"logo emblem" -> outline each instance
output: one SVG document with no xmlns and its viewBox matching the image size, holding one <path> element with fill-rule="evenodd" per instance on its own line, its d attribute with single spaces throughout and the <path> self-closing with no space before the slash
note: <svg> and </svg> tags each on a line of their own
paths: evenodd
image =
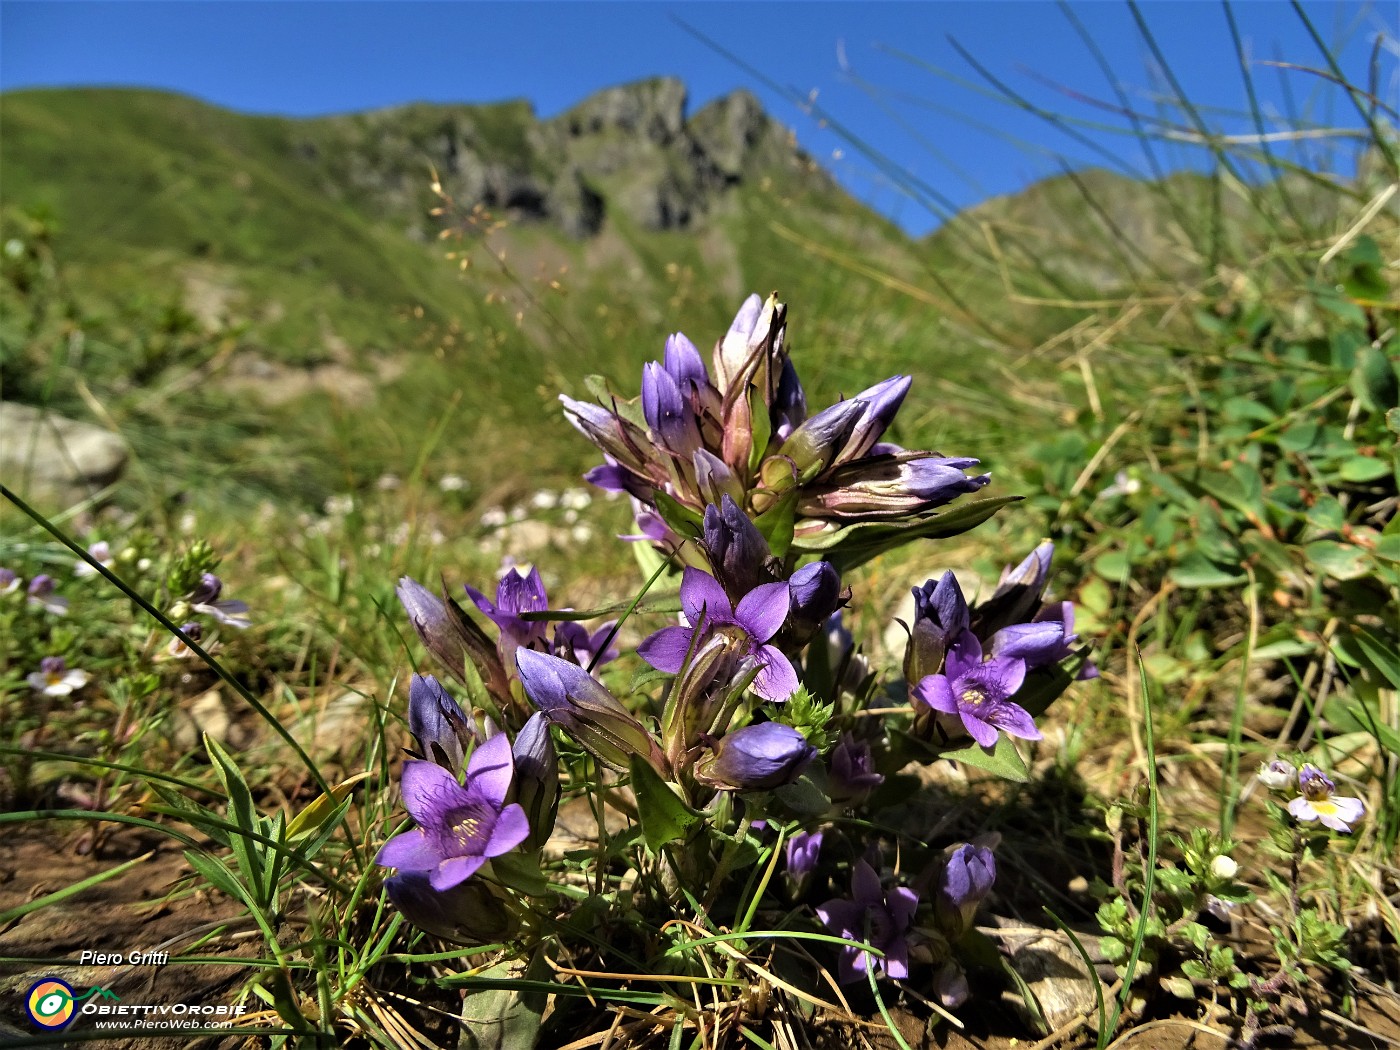
<svg viewBox="0 0 1400 1050">
<path fill-rule="evenodd" d="M 31 1021 L 38 1027 L 56 1031 L 66 1027 L 72 1020 L 75 1014 L 75 997 L 72 987 L 64 981 L 56 978 L 44 978 L 30 988 L 26 1000 L 26 1010 Z"/>
</svg>

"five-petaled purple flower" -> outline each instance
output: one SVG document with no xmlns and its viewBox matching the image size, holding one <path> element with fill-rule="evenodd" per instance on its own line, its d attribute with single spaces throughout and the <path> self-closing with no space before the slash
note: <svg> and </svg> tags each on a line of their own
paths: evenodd
<svg viewBox="0 0 1400 1050">
<path fill-rule="evenodd" d="M 524 841 L 530 832 L 528 818 L 519 803 L 504 804 L 514 775 L 510 740 L 501 732 L 476 748 L 468 762 L 465 785 L 437 763 L 418 759 L 404 762 L 402 784 L 405 807 L 421 827 L 389 839 L 376 858 L 376 864 L 406 872 L 424 872 L 433 890 L 445 891 L 466 880 L 491 858 L 506 853 Z"/>
<path fill-rule="evenodd" d="M 968 734 L 983 748 L 996 744 L 998 729 L 1021 739 L 1040 740 L 1042 736 L 1029 713 L 1010 699 L 1025 681 L 1026 660 L 1012 656 L 1000 656 L 983 662 L 981 642 L 971 632 L 964 630 L 948 650 L 944 673 L 924 677 L 914 689 L 914 695 L 938 714 L 957 717 Z"/>
<path fill-rule="evenodd" d="M 514 655 L 517 648 L 544 648 L 548 626 L 546 620 L 524 620 L 521 614 L 543 612 L 549 607 L 544 585 L 537 568 L 532 567 L 527 576 L 514 567 L 499 579 L 495 604 L 491 602 L 483 593 L 468 585 L 464 588 L 482 613 L 500 629 L 499 650 L 502 662 L 508 669 L 514 665 Z"/>
<path fill-rule="evenodd" d="M 686 567 L 679 592 L 686 624 L 666 627 L 646 639 L 638 648 L 638 654 L 654 668 L 673 673 L 680 671 L 694 642 L 716 627 L 733 626 L 742 630 L 749 640 L 748 656 L 761 665 L 751 687 L 758 696 L 771 701 L 784 701 L 800 686 L 797 674 L 788 658 L 775 646 L 767 643 L 782 627 L 789 611 L 790 594 L 787 582 L 765 584 L 755 588 L 743 597 L 735 609 L 715 578 L 699 569 Z"/>
<path fill-rule="evenodd" d="M 826 926 L 845 939 L 866 943 L 883 953 L 883 959 L 873 956 L 868 950 L 851 946 L 843 946 L 839 964 L 839 978 L 842 983 L 850 983 L 865 975 L 873 962 L 877 976 L 904 979 L 908 977 L 908 945 L 906 935 L 918 905 L 918 894 L 908 887 L 892 887 L 887 895 L 882 889 L 878 875 L 864 859 L 857 861 L 852 871 L 852 899 L 832 899 L 815 910 Z"/>
</svg>

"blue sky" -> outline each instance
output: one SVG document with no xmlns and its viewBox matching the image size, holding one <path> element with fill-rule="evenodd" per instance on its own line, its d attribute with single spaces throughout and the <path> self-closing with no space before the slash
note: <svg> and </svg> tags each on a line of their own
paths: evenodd
<svg viewBox="0 0 1400 1050">
<path fill-rule="evenodd" d="M 1114 81 L 1134 109 L 1183 122 L 1181 112 L 1161 107 L 1168 81 L 1125 4 L 1105 1 L 1062 6 L 1043 0 L 899 3 L 567 2 L 104 2 L 0 0 L 0 89 L 47 85 L 134 85 L 175 89 L 239 111 L 314 116 L 413 101 L 474 102 L 527 97 L 542 116 L 554 115 L 602 87 L 652 75 L 677 75 L 689 85 L 692 108 L 739 87 L 751 89 L 852 192 L 919 234 L 937 225 L 940 209 L 963 207 L 1059 171 L 1061 154 L 1073 164 L 1116 164 L 1146 173 L 1149 164 L 1134 140 L 1122 134 L 1124 117 L 1087 99 L 1115 103 Z M 1361 120 L 1343 94 L 1312 73 L 1263 65 L 1276 60 L 1320 68 L 1323 57 L 1289 3 L 1247 0 L 1232 7 L 1271 132 L 1291 113 L 1326 124 L 1355 128 Z M 1172 73 L 1215 126 L 1234 135 L 1254 132 L 1243 112 L 1247 97 L 1222 4 L 1189 0 L 1150 0 L 1139 9 Z M 1337 49 L 1346 74 L 1364 84 L 1372 46 L 1381 35 L 1379 95 L 1397 104 L 1395 5 L 1311 1 L 1303 6 L 1319 34 Z M 1041 106 L 1092 122 L 1081 144 L 1032 115 L 994 99 L 952 39 L 993 75 Z M 1349 170 L 1351 155 L 1345 139 L 1322 139 L 1305 146 L 1309 162 Z M 1203 162 L 1199 150 L 1171 145 L 1156 156 L 1166 168 Z M 831 126 L 847 128 L 888 161 L 872 161 Z M 1075 28 L 1076 19 L 1112 68 L 1110 82 Z M 898 187 L 917 178 L 923 203 Z M 814 93 L 820 115 L 797 103 Z"/>
</svg>

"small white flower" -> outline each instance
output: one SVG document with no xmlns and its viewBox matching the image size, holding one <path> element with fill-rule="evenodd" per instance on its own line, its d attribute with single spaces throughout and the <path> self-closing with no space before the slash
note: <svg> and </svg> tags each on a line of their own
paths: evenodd
<svg viewBox="0 0 1400 1050">
<path fill-rule="evenodd" d="M 342 517 L 352 512 L 355 505 L 353 496 L 346 494 L 339 494 L 327 498 L 323 507 L 324 513 L 330 517 Z"/>
<path fill-rule="evenodd" d="M 534 493 L 530 500 L 530 506 L 536 509 L 546 510 L 555 508 L 559 502 L 559 494 L 549 490 L 541 490 Z"/>
<path fill-rule="evenodd" d="M 1275 759 L 1269 762 L 1261 764 L 1257 775 L 1260 782 L 1267 788 L 1274 791 L 1281 791 L 1289 789 L 1293 784 L 1297 776 L 1297 771 L 1291 763 L 1281 759 Z"/>
<path fill-rule="evenodd" d="M 469 483 L 464 477 L 456 474 L 446 474 L 439 481 L 439 489 L 445 492 L 454 492 L 461 491 L 467 488 Z"/>
<path fill-rule="evenodd" d="M 560 506 L 568 510 L 578 511 L 586 509 L 591 505 L 592 497 L 588 491 L 580 488 L 570 488 L 562 493 L 560 497 Z"/>
<path fill-rule="evenodd" d="M 1335 783 L 1315 766 L 1308 764 L 1299 769 L 1298 786 L 1302 794 L 1288 803 L 1288 810 L 1293 817 L 1301 822 L 1320 821 L 1324 826 L 1336 831 L 1348 833 L 1352 830 L 1350 825 L 1361 819 L 1365 811 L 1364 803 L 1358 798 L 1334 795 Z"/>
<path fill-rule="evenodd" d="M 523 520 L 526 516 L 527 512 L 525 507 L 521 506 L 516 506 L 511 509 L 508 520 L 511 522 L 517 522 Z"/>
<path fill-rule="evenodd" d="M 27 680 L 31 687 L 46 696 L 66 696 L 83 687 L 89 680 L 88 672 L 77 669 L 67 669 L 64 657 L 45 657 L 41 662 L 41 669 L 28 675 Z"/>
<path fill-rule="evenodd" d="M 398 476 L 391 473 L 385 473 L 376 480 L 376 489 L 383 492 L 396 491 L 401 485 L 401 481 Z"/>
<path fill-rule="evenodd" d="M 585 523 L 581 523 L 574 526 L 570 531 L 570 535 L 573 541 L 578 544 L 584 544 L 589 542 L 593 538 L 594 534 L 592 527 Z"/>
<path fill-rule="evenodd" d="M 0 596 L 11 594 L 18 590 L 22 583 L 21 578 L 11 570 L 7 568 L 0 568 Z"/>
<path fill-rule="evenodd" d="M 480 521 L 481 526 L 485 528 L 499 528 L 505 525 L 507 521 L 507 515 L 503 508 L 499 507 L 490 507 L 481 514 Z"/>
<path fill-rule="evenodd" d="M 108 541 L 97 541 L 88 548 L 87 552 L 91 557 L 105 568 L 111 569 L 115 563 L 115 558 L 112 553 Z M 75 563 L 74 570 L 74 576 L 80 578 L 92 577 L 98 575 L 98 571 L 85 560 L 80 560 Z"/>
</svg>

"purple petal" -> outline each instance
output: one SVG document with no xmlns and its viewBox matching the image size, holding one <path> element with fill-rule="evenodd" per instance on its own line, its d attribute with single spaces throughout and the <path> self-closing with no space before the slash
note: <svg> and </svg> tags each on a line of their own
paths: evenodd
<svg viewBox="0 0 1400 1050">
<path fill-rule="evenodd" d="M 401 788 L 406 808 L 417 823 L 426 827 L 436 827 L 443 824 L 447 813 L 466 802 L 468 792 L 460 786 L 453 775 L 435 762 L 411 759 L 403 764 Z"/>
<path fill-rule="evenodd" d="M 734 612 L 722 587 L 714 577 L 695 567 L 687 566 L 684 571 L 680 591 L 680 596 L 684 613 L 690 626 L 699 626 L 702 616 L 707 615 L 710 622 L 734 622 Z"/>
<path fill-rule="evenodd" d="M 781 629 L 787 617 L 790 606 L 791 596 L 788 584 L 780 581 L 756 587 L 741 600 L 734 615 L 735 620 L 748 631 L 756 642 L 766 642 Z"/>
<path fill-rule="evenodd" d="M 429 881 L 433 888 L 441 892 L 455 887 L 469 878 L 482 867 L 487 858 L 483 856 L 450 857 L 430 872 Z"/>
<path fill-rule="evenodd" d="M 942 674 L 936 674 L 924 678 L 914 689 L 915 696 L 935 711 L 951 715 L 959 713 L 958 703 L 954 695 L 948 678 Z"/>
<path fill-rule="evenodd" d="M 657 670 L 673 673 L 679 672 L 689 651 L 695 628 L 678 626 L 668 626 L 650 636 L 639 645 L 637 652 L 640 657 Z"/>
<path fill-rule="evenodd" d="M 885 954 L 883 965 L 885 975 L 892 979 L 903 980 L 908 978 L 908 945 L 904 937 L 898 937 L 883 947 Z"/>
<path fill-rule="evenodd" d="M 494 857 L 513 849 L 526 839 L 530 833 L 529 820 L 522 806 L 517 803 L 513 803 L 502 810 L 493 828 L 489 839 L 482 849 L 483 856 Z"/>
<path fill-rule="evenodd" d="M 1002 657 L 982 664 L 965 674 L 959 683 L 971 683 L 988 699 L 1001 699 L 1014 695 L 1024 682 L 1026 671 L 1026 662 L 1019 659 Z"/>
<path fill-rule="evenodd" d="M 945 663 L 945 673 L 949 678 L 958 679 L 981 667 L 983 659 L 981 641 L 969 630 L 963 630 L 955 638 L 949 648 Z"/>
<path fill-rule="evenodd" d="M 1029 713 L 1020 706 L 1010 702 L 1004 702 L 996 706 L 989 719 L 1011 736 L 1031 740 L 1043 740 L 1043 735 L 1038 729 Z"/>
<path fill-rule="evenodd" d="M 397 868 L 402 871 L 432 871 L 442 862 L 442 856 L 434 847 L 423 829 L 415 829 L 390 838 L 381 848 L 374 862 L 380 866 Z"/>
<path fill-rule="evenodd" d="M 919 894 L 914 890 L 907 887 L 895 887 L 890 890 L 887 900 L 888 909 L 895 922 L 896 928 L 903 929 L 908 927 L 917 909 L 919 901 Z"/>
<path fill-rule="evenodd" d="M 815 909 L 823 924 L 844 938 L 863 940 L 863 932 L 864 920 L 867 909 L 865 905 L 849 900 L 837 898 L 827 902 Z"/>
<path fill-rule="evenodd" d="M 772 702 L 781 702 L 787 700 L 801 685 L 794 667 L 785 655 L 774 646 L 764 646 L 758 651 L 766 663 L 755 677 L 752 687 L 754 692 L 761 697 Z"/>
<path fill-rule="evenodd" d="M 989 651 L 992 658 L 1005 657 L 1022 659 L 1032 666 L 1038 666 L 1054 661 L 1063 649 L 1066 638 L 1063 622 L 1016 623 L 1001 629 L 990 638 Z"/>
<path fill-rule="evenodd" d="M 985 748 L 993 747 L 997 740 L 998 734 L 997 730 L 968 709 L 964 708 L 960 712 L 964 727 L 977 744 Z"/>
<path fill-rule="evenodd" d="M 852 894 L 855 902 L 867 908 L 882 905 L 884 900 L 878 875 L 868 862 L 861 858 L 852 869 Z"/>
<path fill-rule="evenodd" d="M 493 809 L 498 809 L 502 804 L 510 788 L 514 772 L 513 759 L 510 742 L 504 733 L 498 733 L 473 751 L 467 767 L 467 783 L 470 793 L 491 803 Z"/>
</svg>

